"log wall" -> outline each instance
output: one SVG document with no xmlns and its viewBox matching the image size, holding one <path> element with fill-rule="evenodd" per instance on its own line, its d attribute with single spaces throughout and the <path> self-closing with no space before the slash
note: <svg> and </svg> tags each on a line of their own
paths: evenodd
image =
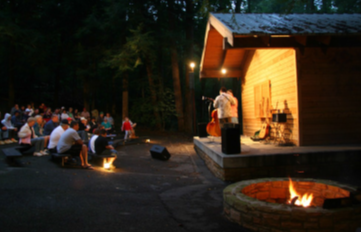
<svg viewBox="0 0 361 232">
<path fill-rule="evenodd" d="M 303 51 L 296 50 L 297 56 L 299 100 L 300 108 L 300 139 L 301 145 L 356 144 L 361 144 L 361 134 L 359 131 L 361 127 L 361 48 L 330 48 L 326 50 L 322 50 L 318 48 L 307 48 Z"/>
<path fill-rule="evenodd" d="M 298 111 L 297 86 L 295 51 L 294 49 L 260 49 L 255 51 L 252 59 L 247 71 L 242 79 L 242 102 L 243 124 L 243 131 L 244 135 L 251 136 L 258 130 L 260 130 L 263 121 L 268 120 L 270 123 L 272 118 L 256 117 L 254 87 L 268 80 L 270 81 L 270 94 L 271 104 L 270 109 L 275 109 L 276 107 L 287 114 L 287 122 L 284 129 L 285 129 L 286 135 L 290 142 L 299 145 Z"/>
</svg>

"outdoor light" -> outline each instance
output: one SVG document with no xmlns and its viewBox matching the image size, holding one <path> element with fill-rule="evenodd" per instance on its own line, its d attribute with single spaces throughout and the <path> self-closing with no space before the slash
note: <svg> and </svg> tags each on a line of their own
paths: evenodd
<svg viewBox="0 0 361 232">
<path fill-rule="evenodd" d="M 223 68 L 222 71 L 221 69 L 222 74 L 226 74 L 227 72 L 227 70 Z"/>
<path fill-rule="evenodd" d="M 146 143 L 150 143 L 150 139 L 148 139 L 147 138 Z"/>
<path fill-rule="evenodd" d="M 191 71 L 193 72 L 195 67 L 195 63 L 193 62 L 191 62 L 190 65 Z"/>
</svg>

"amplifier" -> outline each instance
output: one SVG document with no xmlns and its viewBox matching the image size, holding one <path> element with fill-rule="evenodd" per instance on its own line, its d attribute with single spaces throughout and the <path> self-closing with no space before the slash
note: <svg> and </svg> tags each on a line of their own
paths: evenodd
<svg viewBox="0 0 361 232">
<path fill-rule="evenodd" d="M 222 128 L 221 131 L 221 136 L 222 152 L 226 154 L 237 154 L 241 153 L 240 134 L 240 129 L 239 124 L 234 124 L 232 125 L 228 124 L 227 127 Z"/>
<path fill-rule="evenodd" d="M 275 113 L 277 114 L 272 114 L 272 122 L 283 123 L 287 122 L 287 114 L 283 113 Z"/>
</svg>

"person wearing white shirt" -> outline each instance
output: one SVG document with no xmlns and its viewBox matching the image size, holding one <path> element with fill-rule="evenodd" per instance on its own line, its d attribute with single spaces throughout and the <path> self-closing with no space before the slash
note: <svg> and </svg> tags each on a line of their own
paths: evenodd
<svg viewBox="0 0 361 232">
<path fill-rule="evenodd" d="M 62 134 L 69 128 L 69 124 L 67 120 L 62 120 L 61 123 L 61 125 L 55 128 L 50 135 L 49 143 L 48 148 L 51 153 L 57 153 L 57 145 Z"/>
<path fill-rule="evenodd" d="M 95 154 L 96 153 L 95 148 L 95 140 L 98 138 L 99 134 L 99 129 L 95 129 L 94 131 L 94 135 L 91 138 L 89 142 L 89 150 L 93 153 Z"/>
<path fill-rule="evenodd" d="M 235 103 L 234 99 L 231 95 L 227 94 L 227 89 L 224 87 L 223 86 L 220 90 L 220 95 L 216 97 L 213 104 L 214 108 L 218 109 L 217 110 L 217 113 L 219 120 L 220 127 L 223 128 L 224 124 L 224 123 L 228 123 L 232 122 L 231 117 L 232 119 L 231 109 L 231 105 L 235 105 Z"/>
</svg>

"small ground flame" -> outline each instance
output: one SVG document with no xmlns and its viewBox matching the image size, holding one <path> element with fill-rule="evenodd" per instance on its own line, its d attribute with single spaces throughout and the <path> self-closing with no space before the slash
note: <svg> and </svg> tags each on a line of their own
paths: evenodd
<svg viewBox="0 0 361 232">
<path fill-rule="evenodd" d="M 313 195 L 312 193 L 310 194 L 306 193 L 303 195 L 299 194 L 294 188 L 293 183 L 290 177 L 289 179 L 289 186 L 290 198 L 288 202 L 289 204 L 294 203 L 294 205 L 302 206 L 304 207 L 308 207 L 310 206 L 313 199 Z M 291 201 L 295 199 L 297 199 L 293 202 Z"/>
<path fill-rule="evenodd" d="M 109 171 L 110 167 L 110 163 L 108 162 L 106 162 L 105 158 L 104 160 L 104 164 L 103 165 L 104 169 L 108 169 Z"/>
</svg>

